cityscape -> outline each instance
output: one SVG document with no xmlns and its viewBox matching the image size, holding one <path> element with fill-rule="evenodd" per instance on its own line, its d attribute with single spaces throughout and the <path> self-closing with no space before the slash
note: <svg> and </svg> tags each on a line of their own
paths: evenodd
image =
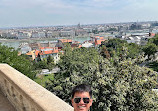
<svg viewBox="0 0 158 111">
<path fill-rule="evenodd" d="M 146 22 L 135 22 L 119 23 L 99 24 L 81 25 L 80 23 L 76 25 L 70 26 L 59 26 L 49 27 L 45 26 L 41 27 L 24 27 L 18 28 L 0 29 L 0 41 L 2 45 L 4 45 L 18 49 L 19 53 L 19 55 L 24 54 L 28 56 L 33 60 L 37 61 L 39 59 L 39 55 L 40 55 L 40 59 L 44 60 L 42 59 L 49 57 L 47 56 L 52 56 L 54 59 L 54 63 L 57 64 L 60 59 L 59 53 L 61 53 L 65 43 L 70 43 L 72 48 L 89 47 L 97 47 L 102 44 L 100 43 L 103 41 L 115 38 L 118 38 L 122 40 L 126 40 L 129 43 L 134 43 L 141 46 L 147 45 L 146 44 L 150 38 L 154 37 L 158 32 L 158 22 L 156 21 L 148 21 Z M 50 73 L 49 71 L 46 72 Z"/>
<path fill-rule="evenodd" d="M 145 105 L 144 110 L 147 108 L 152 110 L 157 108 L 157 101 L 152 100 L 154 98 L 158 98 L 157 93 L 157 70 L 157 59 L 158 61 L 157 47 L 158 21 L 147 21 L 145 22 L 135 22 L 100 24 L 82 25 L 81 23 L 71 26 L 57 26 L 49 27 L 45 26 L 41 27 L 20 27 L 16 28 L 0 29 L 0 41 L 2 45 L 0 45 L 0 60 L 3 64 L 0 64 L 0 75 L 3 81 L 1 90 L 0 91 L 0 98 L 4 101 L 13 101 L 11 102 L 3 102 L 3 107 L 0 107 L 0 109 L 8 109 L 8 111 L 17 111 L 15 110 L 24 111 L 33 111 L 37 110 L 50 111 L 59 111 L 64 110 L 68 111 L 72 110 L 69 94 L 72 92 L 68 91 L 76 84 L 83 83 L 91 84 L 94 89 L 93 97 L 94 101 L 92 108 L 97 111 L 105 111 L 109 108 L 112 111 L 118 111 L 119 108 L 127 109 L 128 111 L 132 111 L 141 109 L 142 105 L 140 101 Z M 56 106 L 58 107 L 43 106 L 43 102 L 46 103 L 57 104 L 50 101 L 59 101 L 59 96 L 64 101 L 60 102 L 64 107 Z M 113 101 L 113 96 L 119 100 L 123 100 L 122 102 L 123 106 L 117 105 L 118 108 L 114 107 L 117 103 Z M 151 105 L 155 104 L 156 106 L 150 107 L 146 104 L 149 100 L 153 102 L 147 103 Z M 35 104 L 32 100 L 39 99 Z M 100 109 L 97 104 L 103 104 Z M 112 106 L 105 106 L 110 104 L 106 101 L 109 101 Z M 134 103 L 127 103 L 130 101 L 134 101 Z M 140 96 L 144 99 L 139 100 Z M 41 93 L 35 94 L 42 91 L 42 98 Z M 34 93 L 27 92 L 29 90 Z M 153 95 L 151 99 L 149 95 Z M 131 108 L 130 104 L 134 104 Z M 10 64 L 13 68 L 11 70 Z M 7 78 L 14 78 L 11 80 Z M 143 97 L 145 93 L 147 96 Z M 23 104 L 19 106 L 22 102 Z"/>
<path fill-rule="evenodd" d="M 158 22 L 156 21 L 148 21 L 146 22 L 135 22 L 119 23 L 99 24 L 95 24 L 83 25 L 79 23 L 77 25 L 63 26 L 55 26 L 49 27 L 51 26 L 35 27 L 22 27 L 16 28 L 0 29 L 0 42 L 10 47 L 15 47 L 13 48 L 17 49 L 24 43 L 43 42 L 50 42 L 55 43 L 59 39 L 63 39 L 61 38 L 67 39 L 71 39 L 75 41 L 79 41 L 81 45 L 85 41 L 92 39 L 90 38 L 97 36 L 104 37 L 104 39 L 113 38 L 113 37 L 123 39 L 129 41 L 127 42 L 131 42 L 139 44 L 143 44 L 148 38 L 153 37 L 157 32 L 158 34 Z"/>
<path fill-rule="evenodd" d="M 158 0 L 98 0 L 13 0 L 1 0 L 0 5 L 0 84 L 0 111 L 85 111 L 158 111 L 158 27 L 158 19 L 157 8 Z"/>
<path fill-rule="evenodd" d="M 150 21 L 148 22 L 134 22 L 120 23 L 98 24 L 82 25 L 79 23 L 78 25 L 66 26 L 57 26 L 51 27 L 47 26 L 35 27 L 28 27 L 14 28 L 4 29 L 0 29 L 0 37 L 6 39 L 13 39 L 17 40 L 28 39 L 33 39 L 38 38 L 36 39 L 45 38 L 56 38 L 65 37 L 69 38 L 78 37 L 84 37 L 96 35 L 106 36 L 110 33 L 112 35 L 120 36 L 124 34 L 124 35 L 129 33 L 153 33 L 151 32 L 155 33 L 157 32 L 157 28 L 158 22 L 156 21 Z"/>
</svg>

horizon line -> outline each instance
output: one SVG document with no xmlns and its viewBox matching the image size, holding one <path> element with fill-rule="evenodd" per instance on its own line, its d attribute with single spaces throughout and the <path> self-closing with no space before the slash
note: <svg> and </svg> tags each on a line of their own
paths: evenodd
<svg viewBox="0 0 158 111">
<path fill-rule="evenodd" d="M 0 29 L 15 29 L 28 28 L 36 28 L 49 27 L 60 27 L 73 26 L 77 26 L 79 24 L 83 26 L 86 25 L 104 25 L 102 24 L 106 25 L 110 24 L 108 25 L 112 24 L 116 24 L 129 23 L 137 23 L 150 22 L 158 22 L 157 20 L 152 20 L 150 21 L 137 21 L 133 22 L 135 21 L 123 22 L 116 22 L 102 23 L 96 23 L 92 24 L 94 23 L 84 24 L 80 24 L 80 22 L 77 24 L 62 25 L 42 25 L 44 26 L 40 25 L 34 26 L 36 25 L 32 26 L 31 25 L 29 26 L 20 26 L 6 27 L 0 27 Z"/>
</svg>

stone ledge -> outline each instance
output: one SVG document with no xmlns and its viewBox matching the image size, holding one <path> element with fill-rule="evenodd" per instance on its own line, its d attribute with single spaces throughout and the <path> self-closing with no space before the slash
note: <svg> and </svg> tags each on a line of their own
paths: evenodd
<svg viewBox="0 0 158 111">
<path fill-rule="evenodd" d="M 15 109 L 4 95 L 1 91 L 0 89 L 0 111 L 17 111 Z"/>
<path fill-rule="evenodd" d="M 73 108 L 62 100 L 44 88 L 21 73 L 10 66 L 6 64 L 0 64 L 0 83 L 1 81 L 0 88 L 1 90 L 9 100 L 12 104 L 17 110 L 18 111 L 73 111 Z"/>
</svg>

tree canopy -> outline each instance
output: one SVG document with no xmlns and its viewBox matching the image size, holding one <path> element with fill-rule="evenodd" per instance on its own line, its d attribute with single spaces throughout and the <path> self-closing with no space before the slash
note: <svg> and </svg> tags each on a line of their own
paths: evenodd
<svg viewBox="0 0 158 111">
<path fill-rule="evenodd" d="M 149 58 L 147 59 L 153 59 L 151 58 L 155 59 L 155 53 L 157 52 L 158 48 L 158 34 L 156 34 L 155 37 L 148 39 L 148 41 L 146 45 L 142 47 L 142 49 L 147 57 Z"/>
<path fill-rule="evenodd" d="M 67 102 L 71 103 L 70 100 L 71 91 L 74 86 L 78 84 L 85 83 L 91 85 L 93 92 L 93 97 L 94 101 L 92 106 L 92 110 L 97 111 L 142 111 L 146 110 L 153 111 L 158 110 L 158 96 L 151 90 L 158 85 L 157 82 L 157 73 L 150 69 L 145 67 L 140 67 L 137 63 L 138 59 L 141 60 L 140 58 L 132 58 L 124 56 L 120 57 L 121 56 L 115 56 L 112 63 L 110 59 L 105 58 L 101 56 L 97 49 L 93 48 L 81 48 L 72 50 L 69 46 L 63 51 L 65 51 L 61 58 L 60 64 L 58 64 L 61 70 L 60 73 L 56 74 L 54 78 L 51 82 L 46 84 L 46 88 Z M 121 45 L 116 42 L 114 48 L 115 50 L 117 46 Z M 126 47 L 124 46 L 123 51 L 128 53 L 128 50 L 125 51 Z M 114 43 L 109 43 L 112 44 Z"/>
<path fill-rule="evenodd" d="M 13 48 L 12 48 L 5 46 L 0 45 L 0 63 L 6 63 L 8 64 L 19 71 L 27 76 L 32 79 L 34 79 L 36 74 L 33 70 L 34 66 L 33 68 L 33 65 L 29 60 L 22 56 L 18 56 L 18 51 Z"/>
<path fill-rule="evenodd" d="M 144 54 L 148 56 L 148 60 L 152 54 L 154 56 L 157 51 L 158 47 L 153 43 L 146 43 L 148 44 L 143 47 L 143 51 L 146 53 Z"/>
<path fill-rule="evenodd" d="M 110 39 L 107 43 L 107 41 L 102 42 L 101 46 L 100 44 L 101 51 L 102 53 L 102 49 L 105 49 L 102 47 L 106 47 L 108 52 L 109 52 L 110 56 L 112 57 L 121 56 L 126 53 L 126 58 L 132 58 L 132 59 L 137 57 L 141 52 L 142 54 L 142 50 L 140 46 L 136 44 L 132 43 L 127 43 L 127 41 L 118 39 L 119 38 L 114 38 L 116 39 Z"/>
</svg>

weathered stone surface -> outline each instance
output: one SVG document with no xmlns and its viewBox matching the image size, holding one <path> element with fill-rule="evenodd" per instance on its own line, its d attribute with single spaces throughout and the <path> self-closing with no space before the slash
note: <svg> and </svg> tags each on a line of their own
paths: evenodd
<svg viewBox="0 0 158 111">
<path fill-rule="evenodd" d="M 16 111 L 14 107 L 12 105 L 4 95 L 1 91 L 0 89 L 0 111 Z"/>
</svg>

